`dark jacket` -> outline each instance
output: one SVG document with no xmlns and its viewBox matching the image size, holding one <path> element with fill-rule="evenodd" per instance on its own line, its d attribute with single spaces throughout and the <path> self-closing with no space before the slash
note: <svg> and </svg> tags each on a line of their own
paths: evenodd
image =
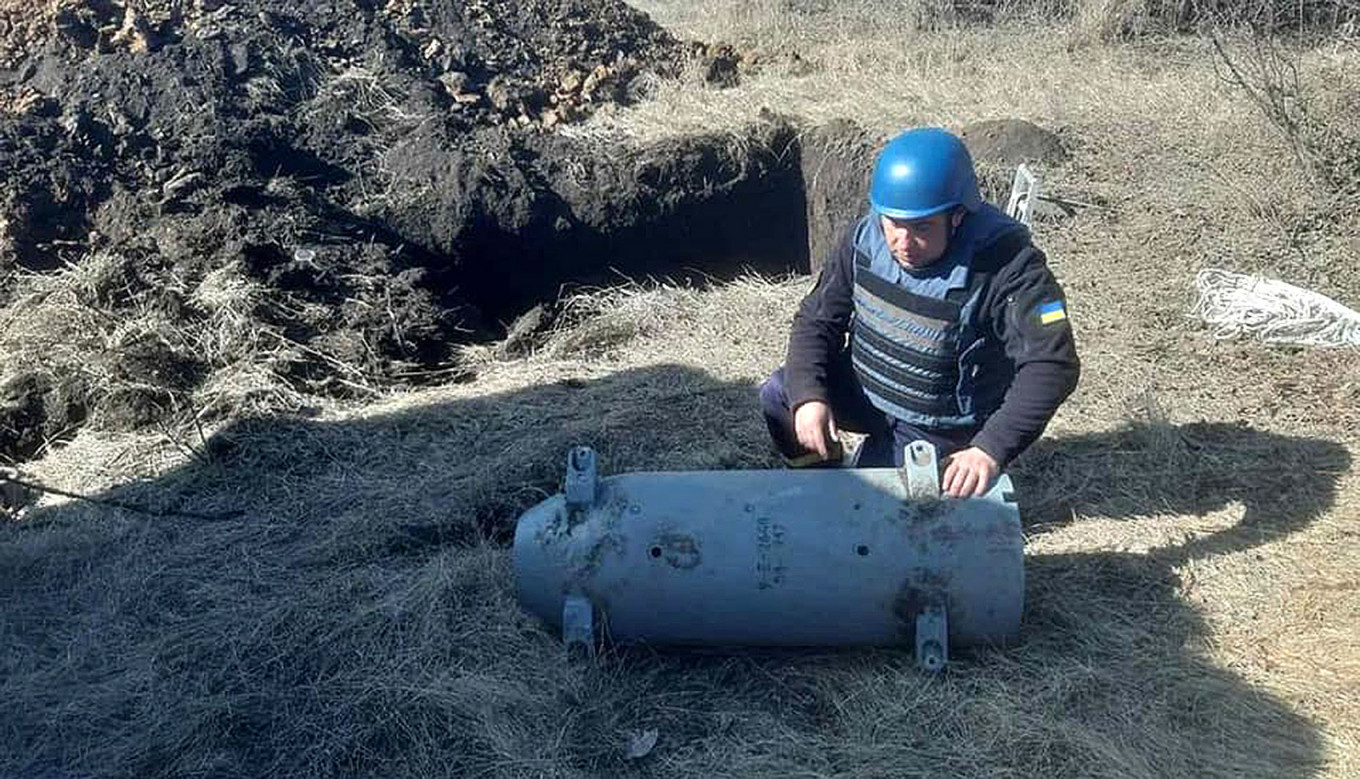
<svg viewBox="0 0 1360 779">
<path fill-rule="evenodd" d="M 968 421 L 975 431 L 971 441 L 1005 466 L 1040 435 L 1056 410 L 1076 386 L 1080 368 L 1062 290 L 1047 267 L 1044 255 L 1032 246 L 1027 229 L 1010 221 L 1011 228 L 991 230 L 962 242 L 956 234 L 947 256 L 921 273 L 960 275 L 957 266 L 964 266 L 971 306 L 969 328 L 981 341 L 978 352 L 987 356 L 975 368 L 981 379 L 974 386 L 988 398 L 960 398 L 961 406 L 975 412 Z M 864 254 L 879 220 L 870 214 L 848 230 L 823 268 L 814 290 L 803 301 L 795 317 L 786 362 L 786 386 L 793 409 L 806 401 L 828 399 L 827 380 L 834 362 L 844 358 L 854 327 L 854 298 L 856 270 L 875 263 Z M 1009 222 L 988 206 L 988 214 L 967 216 L 960 234 L 979 224 Z M 920 286 L 922 280 L 902 271 L 900 284 Z M 905 420 L 921 426 L 922 419 Z"/>
</svg>

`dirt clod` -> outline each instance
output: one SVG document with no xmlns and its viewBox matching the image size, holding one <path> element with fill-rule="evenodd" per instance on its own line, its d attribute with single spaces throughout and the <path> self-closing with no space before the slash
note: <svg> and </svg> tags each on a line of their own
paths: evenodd
<svg viewBox="0 0 1360 779">
<path fill-rule="evenodd" d="M 18 462 L 35 456 L 47 445 L 70 435 L 86 418 L 87 392 L 75 376 L 60 380 L 42 373 L 32 372 L 16 375 L 0 386 L 0 464 Z"/>
</svg>

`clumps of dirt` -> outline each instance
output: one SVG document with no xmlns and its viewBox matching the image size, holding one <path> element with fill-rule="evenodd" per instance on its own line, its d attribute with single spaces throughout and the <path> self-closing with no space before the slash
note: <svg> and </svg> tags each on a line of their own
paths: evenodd
<svg viewBox="0 0 1360 779">
<path fill-rule="evenodd" d="M 432 73 L 460 111 L 491 112 L 492 121 L 509 120 L 524 125 L 539 121 L 548 126 L 584 115 L 597 105 L 627 100 L 632 82 L 651 66 L 670 72 L 684 54 L 686 48 L 644 15 L 619 2 L 509 2 L 427 3 L 414 0 L 390 0 L 381 12 Z"/>
<path fill-rule="evenodd" d="M 143 332 L 133 336 L 117 348 L 102 355 L 96 368 L 107 376 L 110 390 L 92 399 L 94 416 L 104 429 L 134 430 L 163 418 L 168 410 L 174 407 L 177 399 L 199 384 L 206 375 L 206 367 L 194 354 L 154 333 Z"/>
<path fill-rule="evenodd" d="M 13 102 L 27 107 L 30 121 L 10 123 L 0 114 L 0 157 L 10 174 L 0 184 L 0 274 L 16 265 L 33 270 L 48 270 L 60 264 L 59 253 L 67 247 L 82 245 L 88 235 L 92 211 L 110 194 L 110 184 L 107 174 L 112 157 L 103 134 L 91 127 L 80 115 L 63 116 L 56 101 L 25 90 Z"/>
<path fill-rule="evenodd" d="M 0 386 L 0 450 L 13 460 L 27 459 L 36 455 L 51 442 L 59 441 L 85 421 L 87 410 L 84 403 L 86 393 L 75 378 L 59 381 L 38 371 L 17 374 Z"/>
<path fill-rule="evenodd" d="M 80 375 L 88 396 L 78 405 L 101 426 L 136 427 L 186 413 L 197 418 L 231 412 L 227 396 L 363 395 L 389 383 L 458 377 L 457 344 L 500 336 L 504 320 L 559 292 L 564 283 L 615 273 L 665 273 L 667 263 L 693 261 L 723 240 L 737 240 L 742 261 L 773 256 L 739 227 L 752 216 L 711 202 L 724 196 L 749 198 L 756 214 L 783 195 L 782 130 L 734 146 L 719 138 L 641 149 L 609 149 L 556 136 L 558 127 L 648 96 L 662 79 L 699 71 L 715 88 L 735 83 L 751 59 L 728 46 L 680 41 L 619 0 L 520 0 L 457 3 L 411 0 L 274 3 L 263 0 L 60 0 L 38 5 L 0 2 L 0 250 L 0 315 L 6 359 L 0 382 L 31 373 L 58 384 Z M 681 253 L 683 231 L 703 226 L 714 234 Z M 33 447 L 16 439 L 0 456 L 15 460 Z M 658 251 L 651 229 L 659 221 L 670 243 Z M 26 429 L 45 430 L 25 400 Z"/>
</svg>

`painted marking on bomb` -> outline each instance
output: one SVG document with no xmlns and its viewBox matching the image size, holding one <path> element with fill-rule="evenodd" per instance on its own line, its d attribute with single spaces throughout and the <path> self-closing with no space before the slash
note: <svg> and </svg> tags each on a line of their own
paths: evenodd
<svg viewBox="0 0 1360 779">
<path fill-rule="evenodd" d="M 755 563 L 758 589 L 765 590 L 781 584 L 785 581 L 787 570 L 783 562 L 782 549 L 784 545 L 787 533 L 785 526 L 767 517 L 758 517 L 756 525 L 757 554 Z"/>
</svg>

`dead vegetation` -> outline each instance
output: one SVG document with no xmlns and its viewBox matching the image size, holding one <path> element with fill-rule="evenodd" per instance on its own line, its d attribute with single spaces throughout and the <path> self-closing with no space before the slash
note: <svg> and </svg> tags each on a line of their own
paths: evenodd
<svg viewBox="0 0 1360 779">
<path fill-rule="evenodd" d="M 555 489 L 566 447 L 585 442 L 599 448 L 610 470 L 773 466 L 754 412 L 753 382 L 776 361 L 788 315 L 806 282 L 775 283 L 754 280 L 699 295 L 683 288 L 613 292 L 574 305 L 592 312 L 552 335 L 532 357 L 488 364 L 473 384 L 423 392 L 320 420 L 266 418 L 217 430 L 201 463 L 149 440 L 87 435 L 32 467 L 30 476 L 171 513 L 148 517 L 70 502 L 32 511 L 4 544 L 5 642 L 18 642 L 2 690 L 25 711 L 47 711 L 43 726 L 24 716 L 8 725 L 19 750 L 5 772 L 40 776 L 47 766 L 98 775 L 105 764 L 151 775 L 273 773 L 496 776 L 885 774 L 1147 776 L 1306 776 L 1348 765 L 1325 724 L 1339 701 L 1306 672 L 1334 650 L 1309 639 L 1323 619 L 1344 643 L 1346 590 L 1319 589 L 1308 596 L 1309 611 L 1268 609 L 1302 582 L 1345 584 L 1353 553 L 1308 554 L 1331 542 L 1355 509 L 1348 448 L 1322 435 L 1270 432 L 1276 421 L 1180 423 L 1152 392 L 1131 397 L 1123 385 L 1097 385 L 1018 468 L 1031 544 L 1025 641 L 1015 649 L 972 653 L 942 679 L 923 678 L 898 651 L 670 654 L 631 649 L 589 667 L 564 665 L 557 640 L 518 611 L 502 542 L 516 513 Z M 660 735 L 650 756 L 626 761 L 628 740 L 649 729 Z M 212 523 L 174 516 L 174 510 L 244 513 Z M 1190 359 L 1204 336 L 1182 326 L 1186 349 L 1168 359 Z M 1233 639 L 1243 607 L 1255 614 L 1243 644 Z M 113 701 L 134 713 L 113 720 Z M 1228 378 L 1225 365 L 1202 378 Z"/>
<path fill-rule="evenodd" d="M 145 506 L 150 515 L 49 497 L 0 529 L 0 693 L 9 704 L 0 732 L 0 774 L 18 776 L 845 776 L 1346 777 L 1360 775 L 1360 596 L 1355 459 L 1360 443 L 1360 372 L 1353 353 L 1216 341 L 1189 316 L 1195 272 L 1208 265 L 1268 274 L 1360 306 L 1352 191 L 1318 186 L 1276 121 L 1243 90 L 1225 85 L 1211 40 L 1184 37 L 1068 47 L 1079 26 L 930 30 L 895 50 L 869 29 L 824 24 L 852 4 L 706 3 L 648 3 L 661 19 L 798 42 L 815 68 L 799 75 L 773 69 L 730 91 L 662 84 L 652 102 L 571 129 L 601 140 L 735 127 L 766 106 L 818 120 L 850 116 L 879 134 L 906 124 L 1020 116 L 1059 131 L 1073 156 L 1042 171 L 1046 182 L 1105 204 L 1036 228 L 1067 290 L 1085 365 L 1083 385 L 1043 439 L 1015 465 L 1028 538 L 1027 614 L 1020 647 L 971 653 L 942 678 L 921 677 L 903 652 L 612 652 L 596 666 L 565 666 L 557 639 L 519 612 L 504 543 L 518 513 L 557 488 L 566 447 L 584 442 L 600 450 L 606 470 L 773 467 L 753 388 L 781 359 L 789 316 L 808 281 L 751 279 L 709 290 L 645 283 L 562 300 L 556 323 L 511 359 L 491 346 L 466 350 L 476 380 L 340 406 L 289 392 L 271 359 L 297 348 L 282 334 L 244 325 L 260 289 L 229 267 L 179 291 L 202 314 L 192 331 L 168 329 L 149 300 L 109 317 L 102 306 L 122 288 L 113 259 L 32 280 L 49 305 L 10 307 L 0 351 L 11 362 L 72 361 L 102 394 L 130 376 L 118 357 L 146 346 L 219 367 L 218 378 L 176 398 L 204 432 L 84 432 L 23 469 L 36 482 Z M 1292 50 L 1311 123 L 1351 139 L 1349 97 L 1331 90 L 1358 72 L 1355 51 L 1334 41 Z M 219 392 L 257 398 L 248 419 L 203 416 Z M 629 758 L 629 747 L 650 730 L 658 734 L 649 754 Z M 208 522 L 174 512 L 239 515 Z"/>
</svg>

